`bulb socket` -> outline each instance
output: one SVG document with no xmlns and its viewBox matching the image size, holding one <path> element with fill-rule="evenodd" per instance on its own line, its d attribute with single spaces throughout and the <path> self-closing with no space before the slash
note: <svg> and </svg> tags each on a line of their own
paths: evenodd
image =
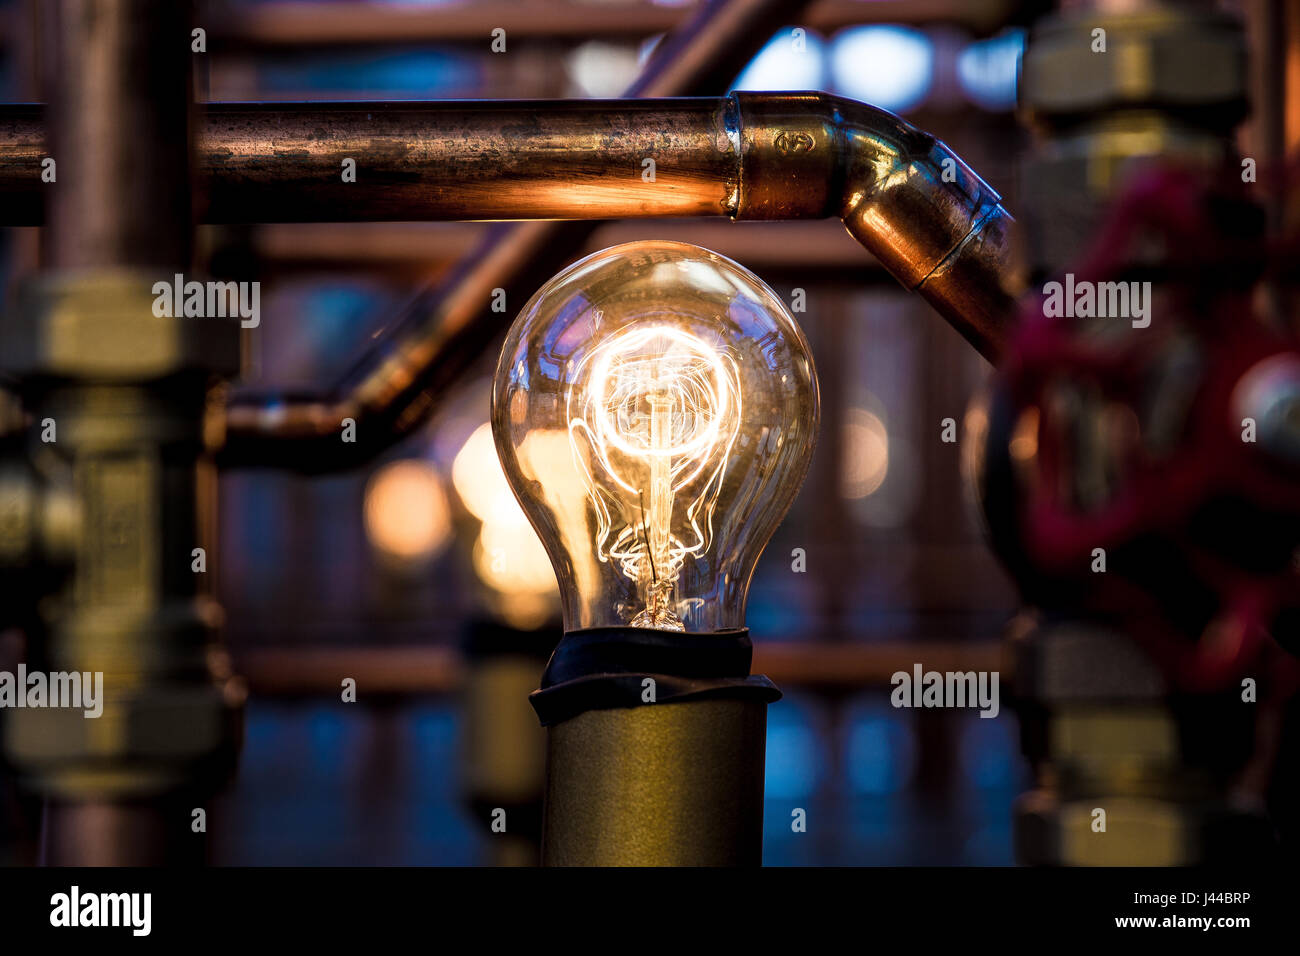
<svg viewBox="0 0 1300 956">
<path fill-rule="evenodd" d="M 596 628 L 567 632 L 551 657 L 540 686 L 530 699 L 547 732 L 547 779 L 541 861 L 548 866 L 752 866 L 761 864 L 766 709 L 782 695 L 767 677 L 749 674 L 753 649 L 746 630 L 697 634 L 636 628 Z"/>
</svg>

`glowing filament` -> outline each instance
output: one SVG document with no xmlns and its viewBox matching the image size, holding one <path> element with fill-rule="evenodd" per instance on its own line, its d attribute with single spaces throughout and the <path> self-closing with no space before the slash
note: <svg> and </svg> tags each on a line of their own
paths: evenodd
<svg viewBox="0 0 1300 956">
<path fill-rule="evenodd" d="M 630 622 L 634 626 L 681 630 L 682 624 L 673 607 L 675 585 L 687 558 L 708 549 L 712 533 L 712 518 L 726 464 L 738 434 L 741 415 L 739 374 L 730 356 L 690 334 L 668 325 L 629 328 L 601 342 L 586 355 L 573 375 L 576 384 L 587 378 L 585 389 L 575 384 L 568 401 L 569 434 L 575 463 L 585 482 L 595 512 L 597 553 L 601 561 L 616 560 L 623 574 L 637 583 L 643 606 Z"/>
</svg>

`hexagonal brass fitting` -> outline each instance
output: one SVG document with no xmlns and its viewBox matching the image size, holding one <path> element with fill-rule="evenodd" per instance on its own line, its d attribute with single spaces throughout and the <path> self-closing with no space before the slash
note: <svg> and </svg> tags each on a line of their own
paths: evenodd
<svg viewBox="0 0 1300 956">
<path fill-rule="evenodd" d="M 247 691 L 237 677 L 201 683 L 152 683 L 114 690 L 106 674 L 103 689 L 102 715 L 88 718 L 83 709 L 51 708 L 16 708 L 9 711 L 5 725 L 5 752 L 12 763 L 47 795 L 73 799 L 89 795 L 118 798 L 142 798 L 224 777 L 233 767 L 241 737 L 242 706 Z"/>
<path fill-rule="evenodd" d="M 1245 116 L 1248 89 L 1246 41 L 1240 22 L 1211 8 L 1169 4 L 1123 13 L 1080 11 L 1044 18 L 1032 30 L 1022 61 L 1021 106 L 1032 119 L 1048 122 L 1052 117 L 1100 113 L 1123 108 L 1196 109 L 1200 116 L 1221 112 L 1215 121 L 1229 128 Z M 1105 52 L 1094 52 L 1095 30 L 1105 30 Z"/>
<path fill-rule="evenodd" d="M 172 283 L 174 276 L 126 271 L 107 271 L 94 273 L 62 273 L 30 280 L 19 289 L 16 310 L 0 328 L 0 370 L 19 376 L 50 376 L 109 382 L 145 382 L 190 370 L 228 376 L 240 371 L 239 319 L 235 318 L 158 317 L 154 313 L 154 283 Z"/>
<path fill-rule="evenodd" d="M 1063 802 L 1052 792 L 1039 790 L 1022 795 L 1015 808 L 1015 838 L 1017 859 L 1029 865 L 1091 866 L 1174 866 L 1191 864 L 1198 859 L 1200 817 L 1192 808 L 1167 801 L 1128 797 L 1101 797 Z M 1095 830 L 1097 809 L 1105 810 L 1105 831 Z"/>
<path fill-rule="evenodd" d="M 1181 801 L 1114 795 L 1063 799 L 1049 789 L 1028 792 L 1017 801 L 1014 816 L 1016 855 L 1021 864 L 1048 866 L 1181 866 L 1202 863 L 1257 863 L 1271 860 L 1277 852 L 1269 818 L 1258 809 L 1230 806 L 1221 800 Z M 1099 828 L 1098 809 L 1105 811 L 1105 830 Z"/>
</svg>

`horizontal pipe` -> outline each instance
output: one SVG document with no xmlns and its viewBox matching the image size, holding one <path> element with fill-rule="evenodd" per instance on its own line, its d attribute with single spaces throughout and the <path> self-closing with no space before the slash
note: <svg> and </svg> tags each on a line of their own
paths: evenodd
<svg viewBox="0 0 1300 956">
<path fill-rule="evenodd" d="M 206 219 L 213 222 L 573 219 L 725 215 L 727 195 L 734 190 L 735 166 L 719 101 L 711 99 L 534 102 L 344 103 L 287 108 L 277 104 L 211 105 L 199 141 L 199 174 L 209 182 Z M 343 169 L 349 159 L 355 163 L 355 182 L 344 182 Z"/>
<path fill-rule="evenodd" d="M 208 104 L 196 143 L 197 174 L 206 185 L 201 218 L 212 223 L 632 218 L 724 215 L 735 185 L 736 159 L 728 144 L 721 101 L 714 99 L 662 100 L 279 104 Z M 42 183 L 42 160 L 47 154 L 39 106 L 0 107 L 0 225 L 36 225 L 42 223 L 44 191 L 59 185 Z M 344 179 L 347 161 L 355 165 L 355 182 Z"/>
</svg>

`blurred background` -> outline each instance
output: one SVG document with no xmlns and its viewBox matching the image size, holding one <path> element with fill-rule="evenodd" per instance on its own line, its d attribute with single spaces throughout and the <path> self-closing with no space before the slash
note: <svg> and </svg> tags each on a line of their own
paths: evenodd
<svg viewBox="0 0 1300 956">
<path fill-rule="evenodd" d="M 832 220 L 785 223 L 641 221 L 603 224 L 583 253 L 639 238 L 684 239 L 740 261 L 791 303 L 801 289 L 806 311 L 795 313 L 812 343 L 822 386 L 823 429 L 810 478 L 758 567 L 747 609 L 756 662 L 786 693 L 768 717 L 766 864 L 1011 864 L 1011 801 L 1033 783 L 1009 707 L 994 721 L 962 710 L 897 711 L 888 704 L 889 675 L 919 662 L 934 670 L 998 670 L 1003 633 L 1017 606 L 1015 591 L 989 552 L 962 476 L 961 445 L 938 440 L 944 418 L 961 424 L 989 368 L 923 301 L 907 294 Z M 541 659 L 553 639 L 553 575 L 503 481 L 486 426 L 492 352 L 421 432 L 366 472 L 314 479 L 261 470 L 221 476 L 219 599 L 226 610 L 226 640 L 251 689 L 240 769 L 211 810 L 214 861 L 226 864 L 476 864 L 502 861 L 499 842 L 466 787 L 466 636 L 483 627 L 535 633 Z M 229 0 L 198 5 L 209 46 L 199 80 L 201 100 L 267 100 L 618 97 L 658 40 L 694 11 L 691 0 L 391 0 Z M 1018 210 L 1018 164 L 1029 140 L 1015 113 L 1018 65 L 1028 25 L 1047 5 L 1000 0 L 817 0 L 796 23 L 783 25 L 731 85 L 738 90 L 824 90 L 893 110 L 944 140 Z M 214 269 L 262 281 L 262 323 L 247 339 L 252 361 L 244 386 L 308 388 L 336 380 L 413 291 L 435 281 L 483 236 L 486 224 L 375 223 L 200 227 L 199 241 Z M 0 2 L 0 100 L 40 100 L 21 1 Z M 32 857 L 37 808 L 0 779 L 0 862 L 24 862 Z M 36 229 L 0 230 L 0 279 L 7 288 L 37 262 Z M 357 679 L 358 703 L 340 706 L 338 673 Z M 1257 27 L 1267 3 L 1230 4 Z M 807 809 L 808 833 L 790 832 L 791 809 Z M 507 30 L 507 53 L 491 53 L 491 31 Z M 806 572 L 792 570 L 793 550 L 806 552 Z"/>
</svg>

